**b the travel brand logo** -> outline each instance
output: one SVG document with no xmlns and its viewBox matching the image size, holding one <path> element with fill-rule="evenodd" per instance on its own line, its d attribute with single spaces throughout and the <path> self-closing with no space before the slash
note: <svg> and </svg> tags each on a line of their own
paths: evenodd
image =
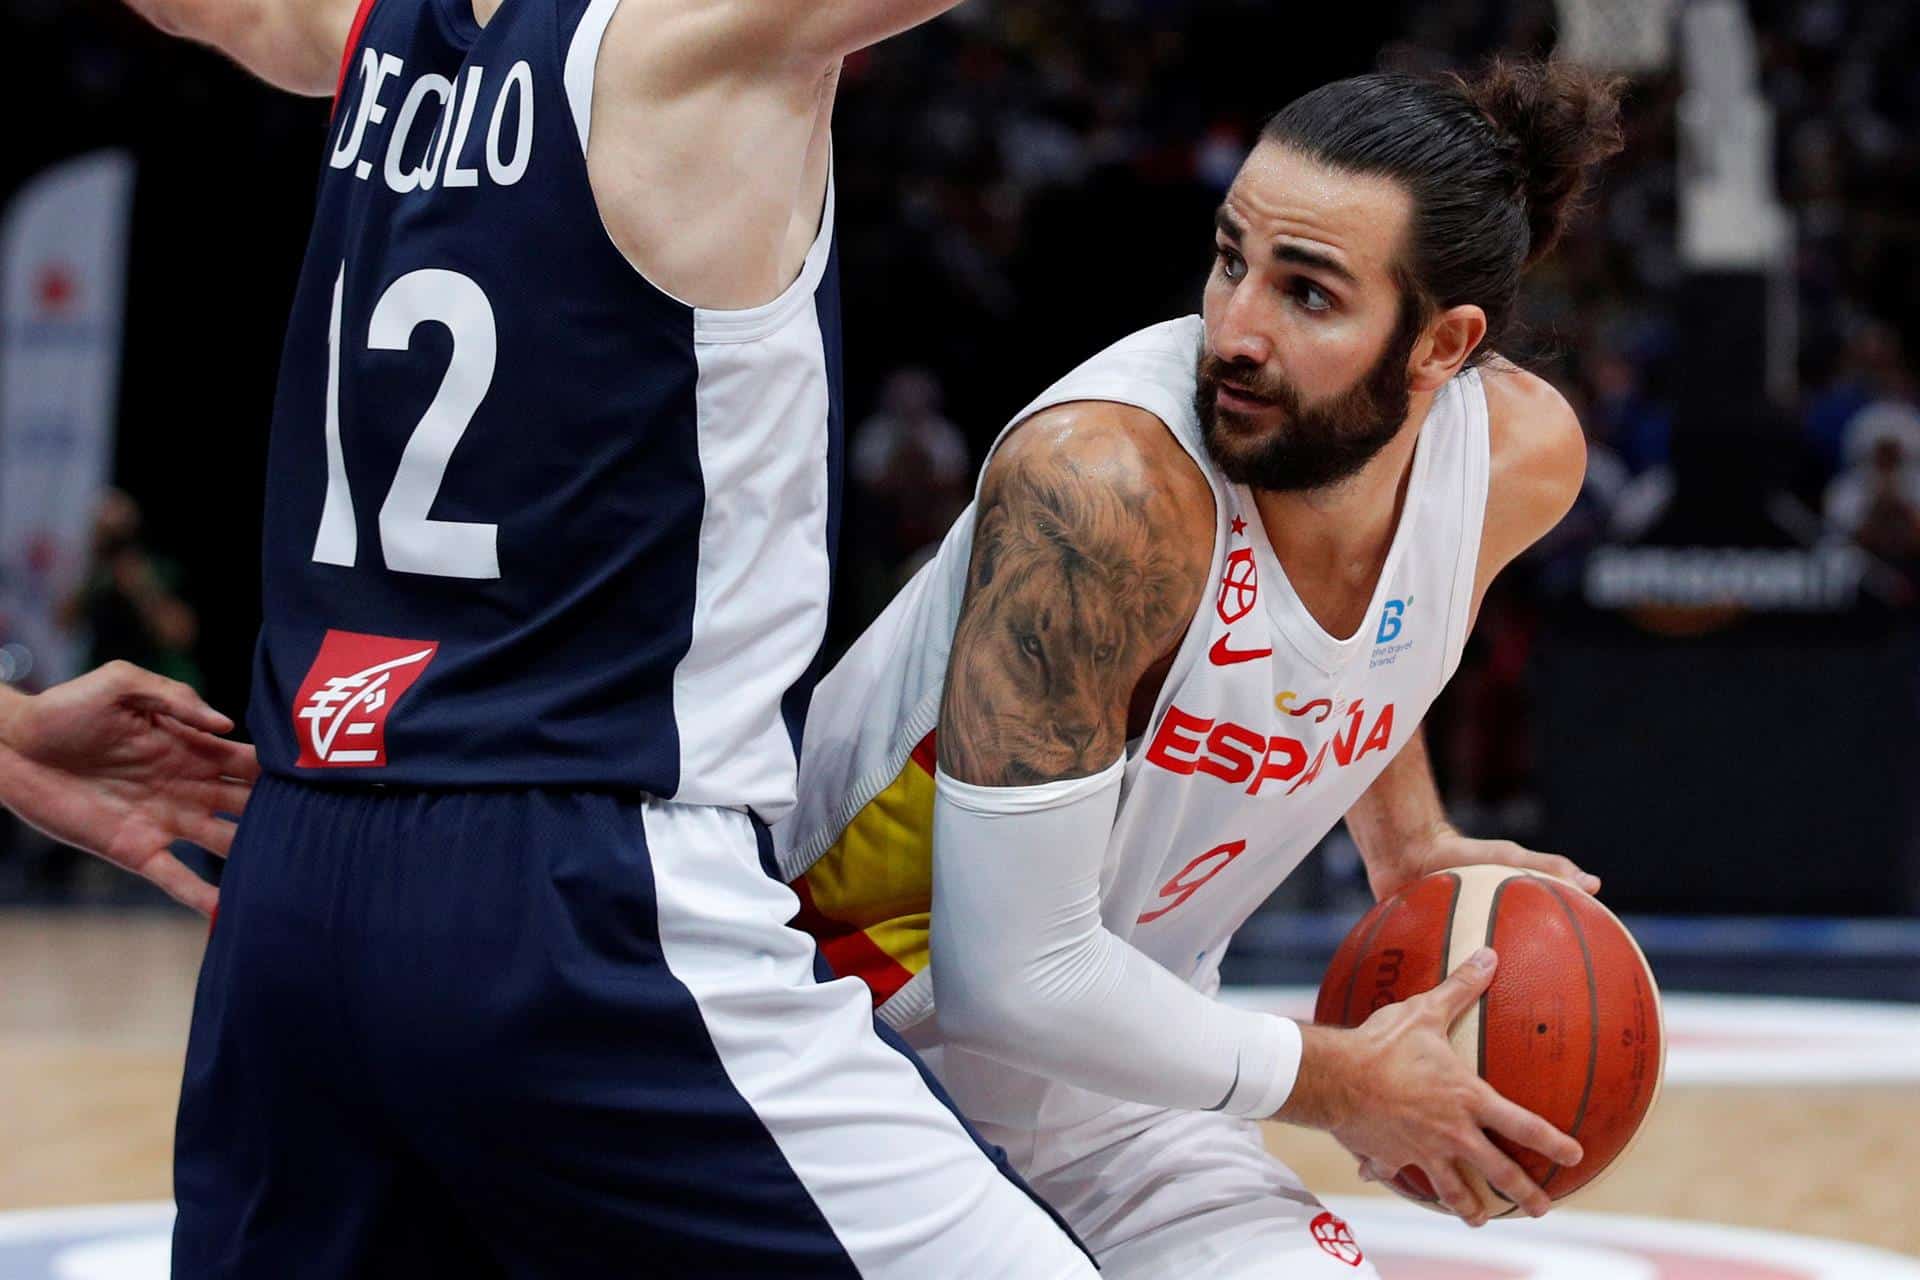
<svg viewBox="0 0 1920 1280">
<path fill-rule="evenodd" d="M 1383 606 L 1374 644 L 1375 648 L 1369 660 L 1369 669 L 1375 669 L 1392 664 L 1399 656 L 1413 647 L 1414 640 L 1400 638 L 1410 623 L 1406 613 L 1413 602 L 1412 595 L 1401 599 L 1389 599 Z"/>
<path fill-rule="evenodd" d="M 388 764 L 384 732 L 393 707 L 425 670 L 437 651 L 437 642 L 410 640 L 329 630 L 295 698 L 294 725 L 301 746 L 297 766 L 308 768 L 338 767 L 377 768 Z"/>
</svg>

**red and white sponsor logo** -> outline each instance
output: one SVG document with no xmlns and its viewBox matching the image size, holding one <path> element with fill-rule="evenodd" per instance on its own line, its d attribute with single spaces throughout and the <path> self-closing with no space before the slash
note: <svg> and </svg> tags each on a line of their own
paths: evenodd
<svg viewBox="0 0 1920 1280">
<path fill-rule="evenodd" d="M 1310 1230 L 1317 1244 L 1323 1251 L 1347 1265 L 1357 1268 L 1364 1260 L 1364 1256 L 1346 1222 L 1330 1212 L 1322 1212 L 1310 1223 Z"/>
<path fill-rule="evenodd" d="M 385 726 L 393 707 L 425 670 L 437 651 L 437 642 L 402 639 L 329 630 L 295 698 L 294 727 L 302 748 L 297 765 L 309 768 L 332 767 L 374 768 L 386 766 Z"/>
</svg>

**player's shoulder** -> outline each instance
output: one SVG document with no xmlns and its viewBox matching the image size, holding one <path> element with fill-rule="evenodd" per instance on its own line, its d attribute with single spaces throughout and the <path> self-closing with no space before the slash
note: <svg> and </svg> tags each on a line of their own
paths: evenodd
<svg viewBox="0 0 1920 1280">
<path fill-rule="evenodd" d="M 1531 530 L 1525 540 L 1531 542 L 1563 516 L 1579 493 L 1586 470 L 1586 440 L 1577 414 L 1564 395 L 1549 381 L 1497 358 L 1480 371 L 1488 409 L 1491 469 L 1489 491 L 1490 509 Z"/>
<path fill-rule="evenodd" d="M 1140 519 L 1164 526 L 1163 533 L 1210 534 L 1214 523 L 1214 498 L 1205 474 L 1160 418 L 1146 409 L 1107 400 L 1077 400 L 1046 407 L 1020 422 L 999 445 L 988 464 L 983 490 L 1012 479 L 1044 477 L 1079 490 L 1113 495 L 1136 511 Z"/>
</svg>

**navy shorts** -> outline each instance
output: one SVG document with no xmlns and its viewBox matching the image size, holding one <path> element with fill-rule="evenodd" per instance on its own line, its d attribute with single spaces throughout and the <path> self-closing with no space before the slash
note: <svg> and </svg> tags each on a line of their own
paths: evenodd
<svg viewBox="0 0 1920 1280">
<path fill-rule="evenodd" d="M 176 1137 L 174 1277 L 415 1277 L 1087 1277 L 1095 1272 L 1069 1234 L 971 1133 L 903 1045 L 876 1030 L 866 988 L 856 980 L 820 981 L 811 939 L 785 926 L 796 905 L 790 889 L 766 873 L 766 831 L 741 812 L 581 791 L 327 789 L 270 777 L 259 783 L 238 831 L 197 993 Z"/>
</svg>

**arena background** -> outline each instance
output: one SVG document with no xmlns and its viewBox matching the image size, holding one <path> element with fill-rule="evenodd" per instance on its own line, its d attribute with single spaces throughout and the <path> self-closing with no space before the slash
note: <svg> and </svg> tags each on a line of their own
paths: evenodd
<svg viewBox="0 0 1920 1280">
<path fill-rule="evenodd" d="M 1920 1253 L 1920 519 L 1920 127 L 1920 7 L 1900 0 L 1423 0 L 1317 9 L 1233 0 L 970 1 L 945 19 L 848 60 L 835 121 L 852 474 L 833 642 L 850 641 L 966 503 L 979 453 L 1012 412 L 1061 372 L 1128 330 L 1196 308 L 1214 206 L 1267 113 L 1314 84 L 1367 69 L 1467 70 L 1493 52 L 1578 53 L 1632 72 L 1627 141 L 1565 246 L 1525 285 L 1523 359 L 1570 395 L 1591 437 L 1590 481 L 1569 520 L 1495 586 L 1460 673 L 1428 721 L 1434 759 L 1458 823 L 1570 855 L 1601 875 L 1671 992 L 1822 998 L 1819 1004 L 1696 1001 L 1674 1047 L 1689 1056 L 1636 1163 L 1596 1196 L 1600 1207 L 1852 1239 Z M 191 677 L 221 709 L 242 713 L 259 602 L 257 550 L 267 418 L 328 110 L 263 88 L 213 54 L 160 36 L 109 0 L 0 0 L 0 44 L 9 50 L 0 206 L 50 167 L 108 147 L 133 160 L 122 345 L 102 552 L 74 597 L 51 603 L 87 662 L 124 656 Z M 170 1109 L 200 933 L 194 921 L 140 884 L 12 827 L 0 857 L 0 1210 L 165 1197 Z M 1340 833 L 1243 932 L 1227 967 L 1248 998 L 1290 1007 L 1368 899 L 1352 845 Z M 1388 1239 L 1442 1242 L 1389 1276 L 1584 1275 L 1572 1236 L 1509 1269 L 1444 1271 L 1445 1238 L 1385 1215 Z M 30 688 L 49 668 L 12 613 L 0 618 L 0 670 Z M 1278 1146 L 1335 1192 L 1358 1186 L 1329 1150 L 1292 1147 Z M 0 1216 L 0 1277 L 44 1274 L 10 1258 Z M 161 587 L 161 609 L 126 600 L 133 580 Z M 1895 1274 L 1834 1252 L 1846 1275 Z"/>
</svg>

